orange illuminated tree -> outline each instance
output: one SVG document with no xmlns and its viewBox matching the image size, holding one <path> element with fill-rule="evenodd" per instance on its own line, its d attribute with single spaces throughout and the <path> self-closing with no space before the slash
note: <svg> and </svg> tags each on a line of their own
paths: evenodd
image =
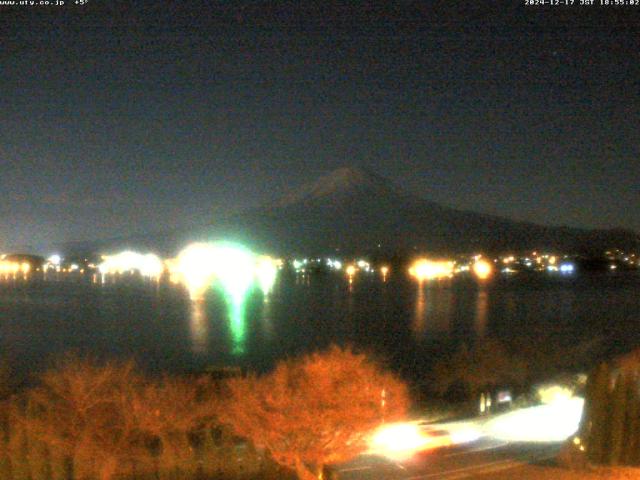
<svg viewBox="0 0 640 480">
<path fill-rule="evenodd" d="M 70 457 L 74 478 L 96 477 L 102 480 L 111 480 L 125 459 L 136 459 L 140 461 L 145 457 L 145 450 L 140 441 L 142 432 L 131 420 L 131 398 L 143 380 L 135 371 L 133 363 L 108 363 L 104 365 L 70 355 L 60 362 L 56 368 L 44 373 L 41 377 L 40 385 L 28 391 L 26 397 L 26 406 L 15 410 L 16 423 L 24 426 L 29 437 L 43 442 L 50 450 Z"/>
<path fill-rule="evenodd" d="M 280 362 L 272 373 L 259 377 L 238 378 L 229 381 L 230 395 L 220 409 L 220 419 L 231 426 L 236 434 L 250 439 L 256 447 L 266 449 L 276 462 L 295 470 L 301 480 L 322 478 L 323 466 L 349 460 L 366 449 L 366 435 L 384 421 L 397 420 L 405 415 L 408 404 L 407 389 L 403 382 L 390 373 L 384 371 L 366 355 L 333 346 L 326 351 L 291 360 Z"/>
</svg>

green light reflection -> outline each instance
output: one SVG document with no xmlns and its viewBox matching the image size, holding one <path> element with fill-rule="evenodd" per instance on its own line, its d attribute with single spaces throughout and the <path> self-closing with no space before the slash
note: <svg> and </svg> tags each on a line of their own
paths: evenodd
<svg viewBox="0 0 640 480">
<path fill-rule="evenodd" d="M 246 333 L 246 319 L 245 315 L 246 311 L 246 297 L 238 301 L 238 300 L 230 296 L 227 296 L 227 301 L 232 342 L 232 353 L 235 355 L 241 355 L 245 353 Z"/>
<path fill-rule="evenodd" d="M 232 353 L 238 355 L 245 353 L 246 327 L 245 308 L 249 290 L 254 281 L 255 256 L 249 251 L 238 245 L 218 245 L 218 261 L 216 267 L 216 279 L 224 294 L 228 309 L 229 323 L 233 346 Z"/>
</svg>

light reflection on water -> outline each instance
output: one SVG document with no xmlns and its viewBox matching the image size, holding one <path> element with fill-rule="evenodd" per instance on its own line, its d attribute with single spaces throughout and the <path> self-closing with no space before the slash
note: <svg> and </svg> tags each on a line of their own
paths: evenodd
<svg viewBox="0 0 640 480">
<path fill-rule="evenodd" d="M 426 326 L 426 304 L 425 297 L 424 286 L 421 281 L 417 286 L 417 292 L 415 304 L 415 311 L 413 325 L 413 329 L 414 337 L 418 339 L 422 338 L 425 332 Z"/>
<path fill-rule="evenodd" d="M 263 336 L 264 340 L 268 342 L 273 340 L 275 334 L 272 315 L 273 315 L 272 307 L 273 303 L 272 296 L 273 295 L 269 294 L 265 296 L 261 306 L 260 323 L 262 328 Z"/>
<path fill-rule="evenodd" d="M 191 342 L 191 351 L 197 355 L 205 355 L 209 353 L 211 340 L 211 330 L 210 326 L 212 322 L 226 322 L 230 338 L 231 352 L 235 355 L 241 355 L 245 353 L 247 332 L 247 315 L 246 308 L 247 298 L 229 295 L 226 295 L 224 305 L 224 315 L 210 318 L 207 308 L 207 301 L 203 299 L 190 300 L 190 311 L 189 326 Z M 268 309 L 263 309 L 263 312 L 268 313 Z"/>
<path fill-rule="evenodd" d="M 209 321 L 206 310 L 205 302 L 202 300 L 195 300 L 191 302 L 190 320 L 189 325 L 192 344 L 192 352 L 197 355 L 203 355 L 207 353 L 209 344 Z"/>
<path fill-rule="evenodd" d="M 484 337 L 487 329 L 488 313 L 488 306 L 489 302 L 488 293 L 485 285 L 481 285 L 478 289 L 477 293 L 474 328 L 475 332 L 479 337 Z"/>
<path fill-rule="evenodd" d="M 10 355 L 18 364 L 17 369 L 27 372 L 39 369 L 48 357 L 71 349 L 95 354 L 136 355 L 140 364 L 168 370 L 199 368 L 212 364 L 237 364 L 265 369 L 278 359 L 324 347 L 333 342 L 355 345 L 386 356 L 394 368 L 413 364 L 417 370 L 432 361 L 425 348 L 435 342 L 448 348 L 479 336 L 495 336 L 507 342 L 516 337 L 542 343 L 539 333 L 553 332 L 553 340 L 572 344 L 583 339 L 606 334 L 621 345 L 640 344 L 640 298 L 637 294 L 640 276 L 620 278 L 590 277 L 564 281 L 516 278 L 479 284 L 472 281 L 426 283 L 420 287 L 414 282 L 391 276 L 385 283 L 379 278 L 361 276 L 355 279 L 350 290 L 346 276 L 305 276 L 296 280 L 293 276 L 277 281 L 275 291 L 265 296 L 256 287 L 246 291 L 242 297 L 225 295 L 221 289 L 213 289 L 204 301 L 192 303 L 183 289 L 169 284 L 157 285 L 134 280 L 117 283 L 93 284 L 91 278 L 82 281 L 0 282 L 0 354 Z"/>
<path fill-rule="evenodd" d="M 232 353 L 236 355 L 240 355 L 245 353 L 246 329 L 245 307 L 246 303 L 245 299 L 237 299 L 233 298 L 228 303 L 228 313 L 232 344 Z"/>
<path fill-rule="evenodd" d="M 444 282 L 421 282 L 417 284 L 416 290 L 414 316 L 412 327 L 414 338 L 419 341 L 442 337 L 449 334 L 451 330 L 451 322 L 453 293 L 449 284 Z"/>
</svg>

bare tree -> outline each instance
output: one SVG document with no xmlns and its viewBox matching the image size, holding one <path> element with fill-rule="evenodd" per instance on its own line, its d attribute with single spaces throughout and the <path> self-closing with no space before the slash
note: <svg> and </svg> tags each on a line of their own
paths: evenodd
<svg viewBox="0 0 640 480">
<path fill-rule="evenodd" d="M 365 439 L 368 433 L 385 420 L 392 421 L 405 415 L 408 404 L 407 386 L 393 375 L 382 370 L 366 356 L 333 346 L 327 351 L 292 360 L 280 362 L 272 373 L 260 377 L 252 376 L 229 380 L 230 397 L 220 408 L 219 418 L 230 425 L 238 435 L 248 438 L 259 448 L 266 448 L 277 463 L 295 470 L 301 480 L 321 478 L 324 465 L 345 461 L 362 452 L 366 447 Z"/>
<path fill-rule="evenodd" d="M 195 468 L 194 450 L 190 440 L 191 436 L 212 426 L 215 404 L 212 398 L 212 385 L 204 379 L 174 378 L 168 376 L 157 382 L 149 382 L 134 395 L 131 407 L 128 413 L 135 417 L 135 422 L 144 433 L 158 442 L 157 452 L 160 470 L 189 469 Z"/>
<path fill-rule="evenodd" d="M 75 478 L 96 475 L 102 480 L 110 480 L 123 462 L 133 457 L 139 460 L 144 457 L 145 451 L 139 439 L 140 429 L 125 412 L 130 411 L 133 392 L 141 384 L 141 378 L 136 374 L 132 363 L 109 363 L 102 365 L 68 355 L 56 368 L 43 374 L 39 386 L 28 391 L 24 408 L 16 410 L 16 421 L 25 426 L 30 436 L 44 442 L 52 449 L 68 452 L 72 459 Z"/>
</svg>

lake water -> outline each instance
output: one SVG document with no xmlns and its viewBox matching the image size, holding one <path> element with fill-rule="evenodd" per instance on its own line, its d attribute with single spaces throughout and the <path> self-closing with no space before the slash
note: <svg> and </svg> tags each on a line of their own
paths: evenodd
<svg viewBox="0 0 640 480">
<path fill-rule="evenodd" d="M 525 341 L 534 344 L 549 341 L 568 346 L 596 337 L 603 337 L 610 346 L 620 350 L 640 344 L 640 276 L 637 271 L 627 273 L 554 277 L 530 274 L 496 278 L 481 286 L 471 279 L 459 279 L 420 286 L 402 275 L 391 276 L 386 283 L 376 276 L 357 278 L 351 287 L 342 276 L 282 277 L 267 298 L 258 290 L 252 291 L 244 303 L 229 304 L 223 295 L 213 289 L 205 301 L 195 303 L 177 286 L 131 278 L 116 283 L 94 284 L 89 278 L 46 281 L 41 279 L 0 281 L 0 349 L 21 379 L 46 367 L 51 358 L 69 350 L 103 357 L 134 357 L 145 370 L 180 372 L 198 370 L 208 366 L 238 365 L 262 371 L 271 367 L 276 360 L 326 346 L 334 342 L 368 350 L 408 376 L 419 378 L 445 350 L 490 334 L 507 342 Z"/>
</svg>

